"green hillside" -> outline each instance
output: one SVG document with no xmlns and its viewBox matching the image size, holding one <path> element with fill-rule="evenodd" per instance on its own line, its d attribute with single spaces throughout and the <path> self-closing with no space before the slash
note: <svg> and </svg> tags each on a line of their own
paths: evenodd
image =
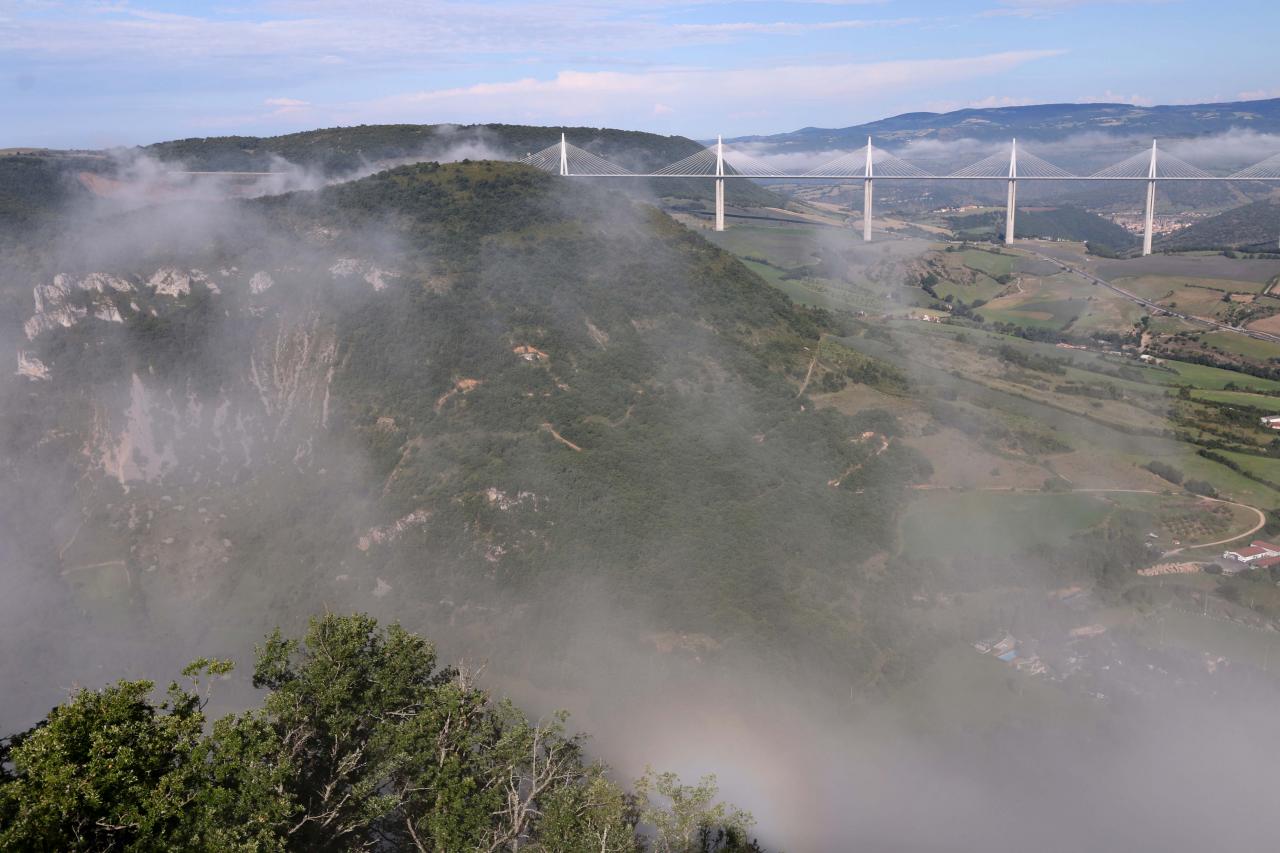
<svg viewBox="0 0 1280 853">
<path fill-rule="evenodd" d="M 1280 201 L 1268 199 L 1250 203 L 1201 220 L 1188 227 L 1157 241 L 1157 248 L 1169 251 L 1240 249 L 1271 252 L 1277 250 L 1277 237 L 1280 233 Z"/>
<path fill-rule="evenodd" d="M 86 198 L 88 193 L 75 181 L 74 173 L 79 170 L 97 170 L 103 168 L 101 161 L 82 158 L 60 158 L 18 155 L 0 156 L 0 242 L 7 236 L 12 236 L 11 230 L 31 228 L 48 222 L 52 218 L 65 211 L 72 202 Z"/>
<path fill-rule="evenodd" d="M 1018 210 L 1015 222 L 1016 236 L 1022 238 L 1044 238 L 1086 242 L 1119 250 L 1129 248 L 1137 244 L 1137 238 L 1126 230 L 1101 216 L 1076 207 L 1064 206 L 1055 208 Z M 1005 217 L 1001 211 L 950 217 L 951 226 L 959 236 L 970 238 L 1003 235 Z"/>
<path fill-rule="evenodd" d="M 223 171 L 266 171 L 282 167 L 281 160 L 335 177 L 405 160 L 427 160 L 467 156 L 517 159 L 560 142 L 563 133 L 572 144 L 612 161 L 632 171 L 647 172 L 666 166 L 702 149 L 703 145 L 685 137 L 590 127 L 550 127 L 496 124 L 470 125 L 421 125 L 399 124 L 328 128 L 272 137 L 237 136 L 181 139 L 153 144 L 142 149 L 162 160 L 182 162 L 189 169 Z M 710 198 L 710 184 L 704 181 L 670 180 L 652 183 L 654 193 L 699 199 Z M 740 204 L 778 204 L 781 200 L 771 192 L 745 182 L 730 182 L 728 200 Z M 629 182 L 621 187 L 635 189 Z"/>
<path fill-rule="evenodd" d="M 221 170 L 269 170 L 279 157 L 298 165 L 317 168 L 327 173 L 350 172 L 376 162 L 421 156 L 464 145 L 487 145 L 518 157 L 558 143 L 563 132 L 573 144 L 611 158 L 628 167 L 651 168 L 671 163 L 699 150 L 703 146 L 685 137 L 588 127 L 546 127 L 495 124 L 475 125 L 422 125 L 402 124 L 326 128 L 273 137 L 236 136 L 182 139 L 151 144 L 143 149 L 163 160 L 179 160 L 194 169 Z"/>
<path fill-rule="evenodd" d="M 826 316 L 794 305 L 739 262 L 656 210 L 596 188 L 507 163 L 406 166 L 322 191 L 236 204 L 229 232 L 210 232 L 181 254 L 167 237 L 137 247 L 112 272 L 143 281 L 159 265 L 240 270 L 213 293 L 196 286 L 180 299 L 138 294 L 117 300 L 123 323 L 92 321 L 43 333 L 33 347 L 55 380 L 13 394 L 35 394 L 20 411 L 5 406 L 16 433 L 34 441 L 56 426 L 72 445 L 94 440 L 85 377 L 128 398 L 131 376 L 143 377 L 154 399 L 240 400 L 240 419 L 263 418 L 256 398 L 267 394 L 267 416 L 297 396 L 289 387 L 323 385 L 325 419 L 298 437 L 277 426 L 246 468 L 184 462 L 153 483 L 133 485 L 127 498 L 100 472 L 59 498 L 88 519 L 76 540 L 122 547 L 132 585 L 86 587 L 80 594 L 135 617 L 180 610 L 171 600 L 209 595 L 250 630 L 317 607 L 352 584 L 389 585 L 416 615 L 485 628 L 524 667 L 530 636 L 564 640 L 565 611 L 589 594 L 593 609 L 641 614 L 645 629 L 703 636 L 709 648 L 868 683 L 901 671 L 914 631 L 877 602 L 899 600 L 915 581 L 906 569 L 887 576 L 863 567 L 869 557 L 893 547 L 897 514 L 927 463 L 908 447 L 851 440 L 872 429 L 893 436 L 894 418 L 874 411 L 851 417 L 805 405 L 795 394 Z M 172 496 L 222 517 L 209 548 L 229 561 L 172 565 L 158 533 L 120 525 Z M 380 290 L 340 282 L 328 271 L 338 258 L 369 258 L 400 273 Z M 144 233 L 146 211 L 108 223 L 100 239 Z M 275 276 L 275 286 L 254 298 L 244 279 L 261 268 Z M 11 465 L 20 470 L 34 447 L 21 444 L 9 449 Z M 153 434 L 172 434 L 176 414 L 157 414 Z M 283 391 L 263 383 L 264 375 L 293 377 Z M 57 521 L 36 550 L 48 561 Z M 87 565 L 117 559 L 116 552 L 84 554 Z M 333 341 L 330 362 L 307 361 L 328 342 Z M 231 440 L 217 433 L 190 453 Z M 6 519 L 31 533 L 26 514 Z M 32 496 L 30 513 L 49 506 Z"/>
</svg>

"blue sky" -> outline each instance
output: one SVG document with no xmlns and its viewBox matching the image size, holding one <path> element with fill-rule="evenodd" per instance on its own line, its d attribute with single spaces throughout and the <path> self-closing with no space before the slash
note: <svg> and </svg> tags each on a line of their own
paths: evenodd
<svg viewBox="0 0 1280 853">
<path fill-rule="evenodd" d="M 1268 0 L 939 0 L 613 0 L 438 2 L 434 0 L 102 0 L 0 0 L 0 145 L 88 147 L 229 134 L 267 135 L 322 126 L 393 122 L 497 122 L 612 126 L 702 137 L 780 132 L 810 125 L 838 127 L 908 111 L 1062 101 L 1195 102 L 1280 96 L 1280 1 Z"/>
</svg>

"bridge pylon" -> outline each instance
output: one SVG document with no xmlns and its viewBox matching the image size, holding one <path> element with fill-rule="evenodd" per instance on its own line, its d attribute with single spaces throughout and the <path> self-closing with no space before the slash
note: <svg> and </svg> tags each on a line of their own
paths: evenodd
<svg viewBox="0 0 1280 853">
<path fill-rule="evenodd" d="M 1015 222 L 1017 187 L 1017 151 L 1016 138 L 1013 138 L 1011 145 L 1008 180 L 1005 244 L 1010 245 L 1015 241 Z"/>
<path fill-rule="evenodd" d="M 722 136 L 717 136 L 716 156 L 715 205 L 715 219 L 714 230 L 722 233 L 725 229 L 724 173 L 723 145 Z"/>
<path fill-rule="evenodd" d="M 864 189 L 864 212 L 863 235 L 864 242 L 870 242 L 872 238 L 873 175 L 872 141 L 869 135 L 866 150 Z"/>
<path fill-rule="evenodd" d="M 1144 257 L 1152 254 L 1153 228 L 1156 193 L 1157 161 L 1157 141 L 1153 139 L 1149 163 L 1146 200 L 1144 219 L 1143 248 L 1142 253 Z"/>
</svg>

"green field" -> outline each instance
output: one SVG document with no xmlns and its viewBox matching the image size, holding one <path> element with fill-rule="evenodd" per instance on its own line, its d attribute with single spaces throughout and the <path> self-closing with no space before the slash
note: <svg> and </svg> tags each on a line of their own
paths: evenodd
<svg viewBox="0 0 1280 853">
<path fill-rule="evenodd" d="M 1037 544 L 1060 545 L 1074 533 L 1101 523 L 1111 512 L 1111 504 L 1098 495 L 1081 493 L 1055 494 L 992 492 L 939 492 L 924 493 L 913 503 L 902 522 L 902 550 L 904 555 L 922 559 L 943 559 L 955 555 L 998 557 L 1011 556 Z M 1000 536 L 994 537 L 991 531 L 1000 531 Z"/>
<path fill-rule="evenodd" d="M 813 226 L 798 225 L 794 226 L 736 225 L 723 232 L 707 232 L 704 236 L 723 248 L 744 258 L 762 257 L 781 267 L 802 267 L 819 259 L 814 250 L 818 244 L 819 232 L 828 230 Z"/>
<path fill-rule="evenodd" d="M 1041 328 L 1062 328 L 1083 315 L 1090 306 L 1086 299 L 1043 299 L 1031 298 L 1016 302 L 1016 307 L 1000 308 L 985 305 L 980 311 L 987 320 Z"/>
<path fill-rule="evenodd" d="M 1245 471 L 1273 482 L 1280 483 L 1280 459 L 1256 456 L 1249 454 L 1227 451 L 1215 451 L 1237 463 Z"/>
<path fill-rule="evenodd" d="M 864 288 L 831 279 L 807 277 L 797 278 L 786 278 L 787 271 L 757 261 L 745 260 L 744 264 L 797 303 L 831 310 L 858 311 L 885 310 L 885 301 L 876 294 Z M 919 297 L 906 304 L 926 304 L 927 300 L 923 292 L 918 290 Z"/>
<path fill-rule="evenodd" d="M 991 300 L 1006 287 L 984 273 L 978 273 L 973 284 L 962 284 L 951 281 L 942 281 L 934 288 L 938 295 L 944 297 L 949 295 L 967 302 L 972 302 L 977 299 Z"/>
<path fill-rule="evenodd" d="M 1253 407 L 1267 411 L 1280 413 L 1280 397 L 1233 391 L 1196 391 L 1193 395 L 1193 399 Z"/>
<path fill-rule="evenodd" d="M 971 269 L 985 273 L 993 278 L 1011 274 L 1014 268 L 1014 263 L 1018 258 L 1011 255 L 997 254 L 987 251 L 970 249 L 964 251 L 962 255 L 962 262 Z"/>
<path fill-rule="evenodd" d="M 1159 452 L 1154 450 L 1145 456 L 1127 453 L 1124 458 L 1135 465 L 1143 465 L 1154 459 L 1170 464 L 1181 470 L 1188 479 L 1200 479 L 1208 481 L 1221 491 L 1223 497 L 1261 508 L 1280 506 L 1280 493 L 1216 462 L 1199 456 L 1190 444 L 1176 444 L 1177 452 L 1172 454 Z"/>
<path fill-rule="evenodd" d="M 1266 362 L 1274 358 L 1280 358 L 1280 345 L 1268 341 L 1255 339 L 1238 333 L 1221 331 L 1202 334 L 1201 340 L 1206 344 L 1220 349 L 1229 353 L 1234 353 L 1256 361 Z"/>
<path fill-rule="evenodd" d="M 1239 389 L 1261 391 L 1280 391 L 1280 381 L 1264 379 L 1233 371 L 1196 364 L 1172 361 L 1168 361 L 1165 366 L 1176 373 L 1167 383 L 1176 385 L 1187 384 L 1199 389 L 1214 390 L 1223 390 L 1228 383 L 1234 383 Z"/>
</svg>

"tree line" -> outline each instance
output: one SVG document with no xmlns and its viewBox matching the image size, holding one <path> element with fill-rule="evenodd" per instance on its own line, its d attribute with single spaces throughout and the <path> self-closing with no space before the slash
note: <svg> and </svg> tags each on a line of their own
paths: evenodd
<svg viewBox="0 0 1280 853">
<path fill-rule="evenodd" d="M 762 849 L 748 837 L 752 816 L 718 801 L 714 776 L 684 786 L 674 774 L 649 771 L 628 790 L 612 780 L 606 766 L 588 759 L 580 735 L 568 734 L 563 711 L 546 721 L 532 722 L 509 702 L 494 700 L 461 669 L 439 666 L 432 644 L 395 624 L 381 628 L 372 617 L 327 615 L 312 620 L 304 637 L 290 640 L 276 630 L 258 649 L 252 683 L 266 692 L 262 706 L 210 722 L 204 713 L 211 684 L 231 671 L 231 662 L 202 658 L 183 670 L 191 685 L 172 684 L 159 702 L 150 681 L 122 681 L 100 690 L 79 690 L 30 730 L 0 740 L 0 849 L 88 851 L 350 851 L 354 850 L 479 851 L 556 851 L 564 853 L 751 853 Z"/>
</svg>

